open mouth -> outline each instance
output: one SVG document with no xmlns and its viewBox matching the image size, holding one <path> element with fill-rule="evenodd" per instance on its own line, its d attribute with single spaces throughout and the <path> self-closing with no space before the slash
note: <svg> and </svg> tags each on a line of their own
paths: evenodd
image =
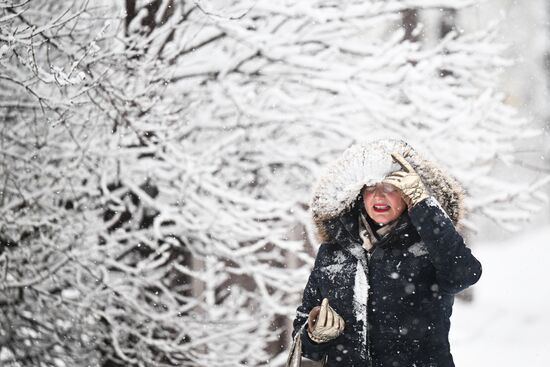
<svg viewBox="0 0 550 367">
<path fill-rule="evenodd" d="M 388 205 L 387 205 L 378 204 L 373 206 L 373 210 L 378 213 L 381 213 L 386 212 L 390 210 L 390 206 Z"/>
</svg>

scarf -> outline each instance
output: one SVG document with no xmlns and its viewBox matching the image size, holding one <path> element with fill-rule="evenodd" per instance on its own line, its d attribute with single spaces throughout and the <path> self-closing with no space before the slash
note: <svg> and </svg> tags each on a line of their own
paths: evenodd
<svg viewBox="0 0 550 367">
<path fill-rule="evenodd" d="M 379 228 L 374 231 L 371 225 L 367 219 L 365 211 L 361 211 L 359 218 L 359 235 L 363 243 L 363 248 L 370 252 L 374 247 L 379 240 L 393 230 L 396 225 L 398 221 L 397 219 L 391 222 L 386 224 Z"/>
</svg>

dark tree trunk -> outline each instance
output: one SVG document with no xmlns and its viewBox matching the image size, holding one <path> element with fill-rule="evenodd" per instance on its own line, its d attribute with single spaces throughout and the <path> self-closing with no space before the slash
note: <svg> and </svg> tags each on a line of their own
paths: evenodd
<svg viewBox="0 0 550 367">
<path fill-rule="evenodd" d="M 456 23 L 457 11 L 458 10 L 454 9 L 444 8 L 440 19 L 439 30 L 439 36 L 441 39 L 445 37 L 450 33 L 456 31 Z M 453 74 L 452 71 L 444 68 L 440 69 L 440 76 L 445 77 Z"/>
<path fill-rule="evenodd" d="M 413 34 L 418 25 L 418 9 L 412 9 L 407 9 L 402 12 L 402 24 L 405 31 L 404 40 L 412 42 L 419 42 L 419 34 Z"/>
</svg>

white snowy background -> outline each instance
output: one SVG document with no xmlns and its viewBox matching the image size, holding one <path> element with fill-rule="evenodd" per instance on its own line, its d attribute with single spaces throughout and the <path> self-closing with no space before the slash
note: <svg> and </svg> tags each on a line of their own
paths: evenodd
<svg viewBox="0 0 550 367">
<path fill-rule="evenodd" d="M 550 362 L 548 352 L 550 317 L 547 311 L 550 306 L 550 293 L 547 289 L 547 283 L 550 276 L 548 243 L 550 238 L 550 229 L 547 227 L 528 234 L 514 236 L 504 240 L 477 243 L 474 252 L 483 265 L 483 276 L 474 287 L 475 301 L 469 304 L 459 300 L 454 305 L 450 338 L 456 366 L 515 366 L 520 365 L 534 367 L 548 366 Z"/>
<path fill-rule="evenodd" d="M 470 292 L 471 300 L 457 299 L 452 319 L 451 342 L 457 366 L 549 366 L 550 296 L 550 207 L 547 200 L 550 178 L 548 83 L 550 79 L 550 6 L 545 0 L 360 0 L 335 1 L 245 0 L 164 0 L 92 1 L 0 0 L 0 366 L 282 366 L 286 358 L 289 328 L 317 248 L 308 208 L 311 187 L 322 167 L 353 142 L 377 135 L 403 137 L 425 155 L 437 160 L 466 186 L 469 215 L 464 223 L 468 242 L 483 264 L 483 276 Z"/>
<path fill-rule="evenodd" d="M 474 252 L 483 264 L 483 276 L 473 288 L 475 297 L 471 304 L 457 299 L 453 312 L 450 338 L 456 366 L 518 366 L 541 367 L 550 365 L 549 345 L 550 316 L 546 310 L 550 309 L 550 292 L 547 285 L 550 274 L 550 210 L 546 207 L 518 232 L 513 234 L 505 233 L 490 225 L 478 235 L 473 245 Z M 493 1 L 486 2 L 468 14 L 468 23 L 473 27 L 477 27 L 492 19 L 504 17 L 504 25 L 501 29 L 500 37 L 509 43 L 508 53 L 515 61 L 502 78 L 500 86 L 507 94 L 509 102 L 534 121 L 547 121 L 548 111 L 548 22 L 549 10 L 544 1 L 523 2 L 517 1 Z M 540 150 L 529 159 L 530 164 L 543 166 L 550 150 L 548 128 L 546 128 L 544 137 L 536 142 Z M 531 176 L 528 172 L 511 173 L 512 179 L 529 180 Z"/>
</svg>

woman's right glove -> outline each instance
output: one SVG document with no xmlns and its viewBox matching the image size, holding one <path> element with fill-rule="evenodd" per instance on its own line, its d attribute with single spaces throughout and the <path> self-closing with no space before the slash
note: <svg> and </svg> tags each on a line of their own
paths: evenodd
<svg viewBox="0 0 550 367">
<path fill-rule="evenodd" d="M 308 319 L 308 334 L 311 340 L 317 343 L 322 343 L 327 342 L 339 336 L 343 332 L 345 324 L 341 316 L 336 313 L 329 304 L 328 299 L 324 298 L 320 307 L 316 306 L 310 311 Z"/>
</svg>

